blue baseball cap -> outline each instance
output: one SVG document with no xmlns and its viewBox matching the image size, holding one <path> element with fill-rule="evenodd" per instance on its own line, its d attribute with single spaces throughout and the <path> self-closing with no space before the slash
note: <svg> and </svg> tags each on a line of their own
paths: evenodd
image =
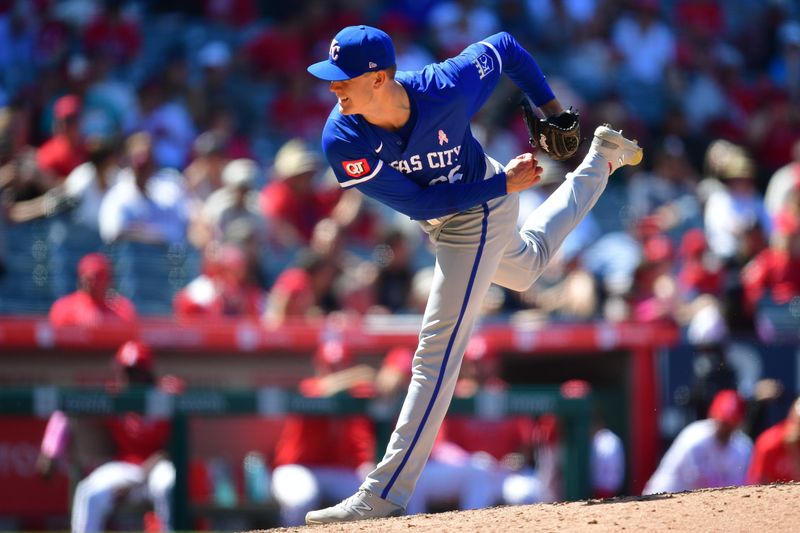
<svg viewBox="0 0 800 533">
<path fill-rule="evenodd" d="M 311 65 L 307 68 L 308 72 L 320 79 L 331 81 L 345 80 L 357 77 L 366 73 L 385 69 L 395 65 L 395 50 L 390 37 L 382 30 L 369 26 L 361 25 L 347 27 L 341 30 L 333 39 L 330 46 L 328 59 Z"/>
</svg>

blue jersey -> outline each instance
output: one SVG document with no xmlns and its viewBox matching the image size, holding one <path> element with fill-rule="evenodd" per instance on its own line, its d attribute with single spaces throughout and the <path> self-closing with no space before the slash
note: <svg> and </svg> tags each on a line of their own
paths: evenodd
<svg viewBox="0 0 800 533">
<path fill-rule="evenodd" d="M 322 137 L 323 150 L 341 186 L 345 188 L 355 187 L 363 193 L 416 220 L 433 219 L 465 210 L 506 193 L 506 175 L 502 172 L 485 180 L 486 160 L 483 148 L 473 136 L 469 122 L 492 93 L 504 71 L 538 107 L 553 99 L 554 95 L 535 61 L 510 34 L 503 32 L 471 45 L 456 57 L 428 66 L 417 72 L 397 72 L 396 79 L 405 89 L 416 112 L 416 121 L 406 142 L 400 135 L 369 123 L 360 115 L 342 116 L 335 105 L 325 125 Z"/>
</svg>

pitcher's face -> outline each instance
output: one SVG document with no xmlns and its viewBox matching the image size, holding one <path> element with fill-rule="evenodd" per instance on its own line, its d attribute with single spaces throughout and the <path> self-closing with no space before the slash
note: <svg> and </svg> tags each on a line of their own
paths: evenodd
<svg viewBox="0 0 800 533">
<path fill-rule="evenodd" d="M 336 95 L 340 113 L 344 115 L 358 114 L 362 114 L 374 104 L 376 87 L 375 84 L 376 73 L 370 72 L 348 80 L 336 81 L 330 82 L 330 91 Z"/>
</svg>

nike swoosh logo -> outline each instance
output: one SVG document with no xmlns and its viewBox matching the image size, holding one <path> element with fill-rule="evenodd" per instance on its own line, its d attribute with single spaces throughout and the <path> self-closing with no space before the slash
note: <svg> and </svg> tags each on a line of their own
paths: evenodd
<svg viewBox="0 0 800 533">
<path fill-rule="evenodd" d="M 377 149 L 375 149 L 375 152 L 378 153 L 382 150 L 383 146 L 383 145 L 382 141 Z"/>
</svg>

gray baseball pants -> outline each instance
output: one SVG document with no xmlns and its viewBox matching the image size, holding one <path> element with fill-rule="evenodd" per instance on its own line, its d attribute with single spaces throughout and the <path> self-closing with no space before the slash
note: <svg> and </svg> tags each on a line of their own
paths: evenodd
<svg viewBox="0 0 800 533">
<path fill-rule="evenodd" d="M 584 160 L 546 201 L 529 215 L 521 231 L 517 232 L 518 194 L 509 194 L 439 221 L 421 223 L 435 245 L 435 272 L 413 363 L 411 383 L 384 457 L 378 465 L 367 477 L 361 487 L 405 509 L 428 458 L 453 394 L 463 355 L 485 296 L 492 283 L 514 290 L 525 290 L 533 284 L 569 233 L 596 203 L 608 181 L 609 163 L 591 148 Z M 493 175 L 503 169 L 501 164 L 488 158 L 487 175 Z"/>
</svg>

